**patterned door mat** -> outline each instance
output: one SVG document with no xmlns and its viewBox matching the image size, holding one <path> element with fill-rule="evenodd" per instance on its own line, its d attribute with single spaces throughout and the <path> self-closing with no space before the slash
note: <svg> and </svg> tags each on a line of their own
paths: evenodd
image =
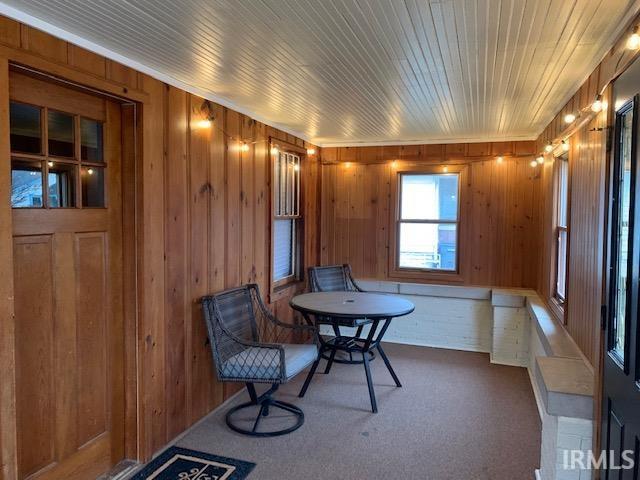
<svg viewBox="0 0 640 480">
<path fill-rule="evenodd" d="M 177 447 L 170 447 L 149 463 L 130 480 L 244 480 L 256 465 L 253 463 Z"/>
</svg>

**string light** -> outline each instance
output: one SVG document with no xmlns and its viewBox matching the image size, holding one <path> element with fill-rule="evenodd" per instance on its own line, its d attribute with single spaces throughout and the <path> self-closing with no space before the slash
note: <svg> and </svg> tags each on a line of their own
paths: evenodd
<svg viewBox="0 0 640 480">
<path fill-rule="evenodd" d="M 576 119 L 576 115 L 572 113 L 571 113 L 564 115 L 564 122 L 568 124 L 573 123 Z"/>
<path fill-rule="evenodd" d="M 347 162 L 343 165 L 345 165 L 345 168 L 350 168 L 351 164 L 351 162 Z"/>
<path fill-rule="evenodd" d="M 536 158 L 536 162 L 539 164 L 543 164 L 544 162 L 544 157 L 541 155 Z"/>
<path fill-rule="evenodd" d="M 627 41 L 626 45 L 628 49 L 633 50 L 637 50 L 640 46 L 640 36 L 638 33 L 638 26 L 635 26 L 632 34 L 627 40 Z"/>
<path fill-rule="evenodd" d="M 310 155 L 315 155 L 316 151 L 315 148 L 308 148 L 307 150 L 307 154 Z"/>
<path fill-rule="evenodd" d="M 444 166 L 443 168 L 443 172 L 446 173 L 448 172 L 448 167 Z"/>
<path fill-rule="evenodd" d="M 279 151 L 279 149 L 278 148 L 274 146 L 275 147 L 271 147 L 270 151 L 271 155 L 278 155 Z"/>
<path fill-rule="evenodd" d="M 568 142 L 564 140 L 562 140 L 562 150 L 565 152 L 569 151 L 569 148 L 570 146 Z"/>
<path fill-rule="evenodd" d="M 595 100 L 592 104 L 591 106 L 591 110 L 596 113 L 600 112 L 603 108 L 602 96 L 601 95 L 597 95 Z"/>
<path fill-rule="evenodd" d="M 48 161 L 48 165 L 49 167 L 53 167 L 54 163 L 53 161 Z"/>
<path fill-rule="evenodd" d="M 89 168 L 87 171 L 87 172 L 89 175 L 93 175 L 94 171 L 92 168 Z"/>
<path fill-rule="evenodd" d="M 207 119 L 204 119 L 193 122 L 193 126 L 197 129 L 207 129 L 211 127 L 212 123 L 212 121 Z"/>
<path fill-rule="evenodd" d="M 497 163 L 503 163 L 503 159 L 504 160 L 502 156 L 498 156 L 496 159 Z"/>
<path fill-rule="evenodd" d="M 250 149 L 249 145 L 245 142 L 243 142 L 241 146 L 241 151 L 244 152 L 248 152 Z"/>
<path fill-rule="evenodd" d="M 533 168 L 535 168 L 538 164 L 536 160 L 533 160 L 530 162 L 530 166 Z"/>
<path fill-rule="evenodd" d="M 394 159 L 391 163 L 392 168 L 396 168 L 397 164 L 397 161 L 395 160 Z"/>
<path fill-rule="evenodd" d="M 550 153 L 552 152 L 554 147 L 553 146 L 551 142 L 549 142 L 544 148 L 545 152 Z"/>
<path fill-rule="evenodd" d="M 298 172 L 300 169 L 300 168 L 299 164 L 295 164 L 293 167 L 294 171 Z"/>
</svg>

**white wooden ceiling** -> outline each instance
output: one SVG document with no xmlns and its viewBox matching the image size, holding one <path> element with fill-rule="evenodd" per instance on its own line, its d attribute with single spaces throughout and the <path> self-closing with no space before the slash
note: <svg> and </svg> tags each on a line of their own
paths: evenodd
<svg viewBox="0 0 640 480">
<path fill-rule="evenodd" d="M 638 7 L 636 0 L 170 0 L 1 0 L 0 11 L 101 53 L 107 53 L 156 77 L 217 101 L 321 145 L 372 143 L 423 143 L 534 139 L 595 67 Z"/>
</svg>

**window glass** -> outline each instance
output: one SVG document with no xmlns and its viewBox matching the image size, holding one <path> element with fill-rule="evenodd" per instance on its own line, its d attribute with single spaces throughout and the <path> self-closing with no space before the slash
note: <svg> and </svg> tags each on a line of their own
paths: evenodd
<svg viewBox="0 0 640 480">
<path fill-rule="evenodd" d="M 274 269 L 273 276 L 274 280 L 280 280 L 294 275 L 295 235 L 295 223 L 293 219 L 276 219 L 274 222 Z"/>
<path fill-rule="evenodd" d="M 24 153 L 41 154 L 41 111 L 39 107 L 14 102 L 10 102 L 10 141 L 11 151 Z"/>
<path fill-rule="evenodd" d="M 56 162 L 49 162 L 48 169 L 48 206 L 51 208 L 69 208 L 75 206 L 75 198 L 76 186 L 75 188 L 76 177 L 75 173 L 76 169 L 74 165 Z"/>
<path fill-rule="evenodd" d="M 13 208 L 39 208 L 43 207 L 43 189 L 41 163 L 17 160 L 13 160 L 12 165 L 11 204 Z"/>
<path fill-rule="evenodd" d="M 101 122 L 85 118 L 81 118 L 81 157 L 83 161 L 103 163 L 103 127 Z"/>
<path fill-rule="evenodd" d="M 631 239 L 629 227 L 631 204 L 631 150 L 633 134 L 633 110 L 631 109 L 620 115 L 619 164 L 616 178 L 617 184 L 617 221 L 614 227 L 616 236 L 615 241 L 616 254 L 615 263 L 615 281 L 613 323 L 612 327 L 613 341 L 610 350 L 624 365 L 625 361 L 625 347 L 627 315 L 627 293 L 628 259 L 629 247 Z"/>
<path fill-rule="evenodd" d="M 82 199 L 82 207 L 105 207 L 104 184 L 104 168 L 96 167 L 81 167 Z"/>
<path fill-rule="evenodd" d="M 457 270 L 458 193 L 459 174 L 400 174 L 400 215 L 398 231 L 398 267 L 403 268 L 452 271 Z"/>
<path fill-rule="evenodd" d="M 434 220 L 457 220 L 457 214 L 458 176 L 454 174 L 429 175 L 402 174 L 402 181 L 401 218 L 405 220 L 415 219 Z"/>
<path fill-rule="evenodd" d="M 73 116 L 68 114 L 52 110 L 49 110 L 47 123 L 48 129 L 48 143 L 49 155 L 53 156 L 74 158 L 74 133 Z"/>
</svg>

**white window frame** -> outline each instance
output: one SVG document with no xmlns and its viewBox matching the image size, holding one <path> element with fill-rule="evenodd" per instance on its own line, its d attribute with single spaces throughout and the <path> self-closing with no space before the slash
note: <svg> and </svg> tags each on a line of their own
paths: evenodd
<svg viewBox="0 0 640 480">
<path fill-rule="evenodd" d="M 302 165 L 304 156 L 301 152 L 293 151 L 272 142 L 270 151 L 272 178 L 272 209 L 271 228 L 272 232 L 271 261 L 271 272 L 270 277 L 272 290 L 300 281 L 302 274 L 302 235 L 301 180 Z M 276 245 L 275 232 L 275 222 L 280 220 L 289 220 L 293 222 L 292 228 L 291 249 L 291 274 L 285 277 L 275 278 L 275 260 Z"/>
</svg>

